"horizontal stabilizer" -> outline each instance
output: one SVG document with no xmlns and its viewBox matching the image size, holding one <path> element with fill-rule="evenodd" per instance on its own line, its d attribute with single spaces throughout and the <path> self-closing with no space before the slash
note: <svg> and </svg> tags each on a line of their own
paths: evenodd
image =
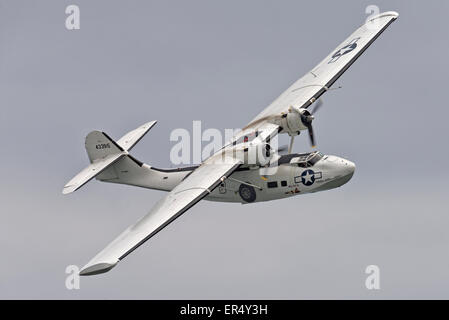
<svg viewBox="0 0 449 320">
<path fill-rule="evenodd" d="M 143 125 L 138 128 L 131 131 L 126 134 L 116 142 L 122 148 L 127 151 L 131 150 L 136 143 L 140 141 L 145 134 L 158 122 L 156 121 L 152 121 Z"/>
<path fill-rule="evenodd" d="M 103 159 L 96 160 L 90 165 L 84 169 L 67 183 L 64 187 L 63 194 L 67 194 L 75 191 L 92 179 L 97 175 L 114 163 L 127 154 L 126 152 L 120 152 L 122 153 L 114 154 L 110 155 Z"/>
</svg>

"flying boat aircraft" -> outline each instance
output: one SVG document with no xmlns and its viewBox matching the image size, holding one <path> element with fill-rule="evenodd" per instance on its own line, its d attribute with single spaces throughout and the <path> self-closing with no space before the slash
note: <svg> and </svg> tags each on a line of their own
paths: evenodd
<svg viewBox="0 0 449 320">
<path fill-rule="evenodd" d="M 286 198 L 302 194 L 327 190 L 339 187 L 348 182 L 354 174 L 355 164 L 348 160 L 332 155 L 326 155 L 318 151 L 300 154 L 292 152 L 294 137 L 307 130 L 312 146 L 316 146 L 312 122 L 322 103 L 320 97 L 329 90 L 336 81 L 399 15 L 395 12 L 385 12 L 369 19 L 308 73 L 293 84 L 218 151 L 197 166 L 168 169 L 157 168 L 144 163 L 133 157 L 130 152 L 139 140 L 155 125 L 156 121 L 149 122 L 126 134 L 116 141 L 101 131 L 93 131 L 86 136 L 85 147 L 91 164 L 72 179 L 64 186 L 63 193 L 67 194 L 73 192 L 95 177 L 98 181 L 123 184 L 165 191 L 169 192 L 153 206 L 150 212 L 122 233 L 82 268 L 79 275 L 94 275 L 109 271 L 128 255 L 201 200 L 244 203 L 251 203 Z M 283 155 L 269 144 L 275 136 L 281 134 L 287 134 L 291 137 L 287 155 Z"/>
</svg>

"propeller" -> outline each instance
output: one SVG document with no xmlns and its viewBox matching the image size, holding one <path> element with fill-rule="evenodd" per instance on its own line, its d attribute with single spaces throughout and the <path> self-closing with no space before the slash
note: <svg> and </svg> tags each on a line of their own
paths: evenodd
<svg viewBox="0 0 449 320">
<path fill-rule="evenodd" d="M 311 112 L 312 116 L 314 114 L 322 107 L 323 103 L 322 99 L 321 98 L 315 103 L 314 107 Z"/>
<path fill-rule="evenodd" d="M 314 121 L 314 117 L 309 111 L 305 110 L 301 113 L 301 120 L 305 127 L 306 126 L 307 127 L 309 135 L 310 140 L 312 147 L 315 147 L 315 141 L 313 129 L 312 124 L 313 119 Z"/>
<path fill-rule="evenodd" d="M 312 124 L 313 119 L 314 121 L 314 117 L 313 115 L 322 107 L 323 103 L 322 99 L 320 98 L 314 105 L 313 109 L 310 112 L 306 110 L 301 115 L 301 120 L 308 130 L 311 146 L 314 147 L 316 146 L 316 143 L 313 129 Z"/>
<path fill-rule="evenodd" d="M 285 151 L 289 150 L 287 145 L 283 145 L 281 146 L 277 149 L 277 153 L 281 154 L 285 154 Z"/>
<path fill-rule="evenodd" d="M 320 98 L 314 102 L 313 108 L 309 111 L 306 109 L 302 108 L 298 111 L 299 110 L 292 108 L 300 114 L 300 119 L 304 126 L 308 129 L 309 139 L 312 147 L 315 148 L 316 144 L 314 132 L 312 125 L 312 121 L 315 119 L 314 114 L 319 111 L 319 110 L 324 104 L 323 100 Z M 284 112 L 279 115 L 270 115 L 259 119 L 250 124 L 253 126 L 263 121 L 279 121 L 288 116 Z M 288 149 L 289 155 L 292 151 L 294 140 L 294 135 L 292 135 Z M 286 150 L 287 146 L 282 146 L 277 150 L 277 154 L 282 153 Z M 341 87 L 327 89 L 330 90 L 342 88 Z M 297 131 L 296 134 L 300 134 L 300 131 Z M 289 109 L 289 112 L 292 112 L 292 109 Z"/>
</svg>

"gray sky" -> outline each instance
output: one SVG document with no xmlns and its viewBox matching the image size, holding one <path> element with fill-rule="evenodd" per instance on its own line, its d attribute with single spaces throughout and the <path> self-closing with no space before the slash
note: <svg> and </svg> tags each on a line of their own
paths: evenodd
<svg viewBox="0 0 449 320">
<path fill-rule="evenodd" d="M 164 1 L 1 1 L 0 8 L 0 130 L 3 146 L 1 173 L 0 232 L 2 259 L 0 266 L 0 298 L 121 298 L 176 299 L 255 298 L 274 299 L 331 298 L 449 298 L 448 167 L 447 120 L 449 116 L 445 95 L 449 68 L 447 30 L 448 1 Z M 314 123 L 320 151 L 341 156 L 357 163 L 356 174 L 348 184 L 335 190 L 266 203 L 247 205 L 201 202 L 105 275 L 81 278 L 81 290 L 65 289 L 66 265 L 83 265 L 123 230 L 150 209 L 163 193 L 94 181 L 67 197 L 60 193 L 67 180 L 88 164 L 83 138 L 92 129 L 102 129 L 115 138 L 151 119 L 160 121 L 132 152 L 138 159 L 159 166 L 169 166 L 170 132 L 176 128 L 191 128 L 193 120 L 202 120 L 203 128 L 241 128 L 292 83 L 321 60 L 364 21 L 366 5 L 377 4 L 382 11 L 397 10 L 401 16 L 336 83 L 344 87 L 324 95 L 325 104 Z M 381 271 L 381 291 L 369 291 L 364 287 L 366 265 L 377 264 Z M 65 6 L 75 3 L 81 8 L 81 30 L 65 30 Z M 305 134 L 295 142 L 295 152 L 310 150 Z"/>
</svg>

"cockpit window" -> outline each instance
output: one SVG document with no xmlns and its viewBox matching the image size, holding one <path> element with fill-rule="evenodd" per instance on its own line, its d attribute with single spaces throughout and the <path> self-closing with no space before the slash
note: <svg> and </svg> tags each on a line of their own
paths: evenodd
<svg viewBox="0 0 449 320">
<path fill-rule="evenodd" d="M 297 165 L 299 167 L 306 168 L 310 166 L 311 166 L 308 162 L 304 161 L 305 162 L 298 162 Z"/>
<path fill-rule="evenodd" d="M 317 163 L 317 162 L 323 158 L 323 154 L 320 152 L 314 152 L 316 153 L 311 153 L 309 157 L 308 161 L 312 166 Z"/>
<path fill-rule="evenodd" d="M 311 167 L 314 165 L 323 158 L 324 155 L 320 152 L 319 151 L 315 151 L 315 152 L 303 154 L 296 154 L 291 158 L 290 163 L 291 164 L 295 164 L 300 167 L 304 168 Z"/>
</svg>

